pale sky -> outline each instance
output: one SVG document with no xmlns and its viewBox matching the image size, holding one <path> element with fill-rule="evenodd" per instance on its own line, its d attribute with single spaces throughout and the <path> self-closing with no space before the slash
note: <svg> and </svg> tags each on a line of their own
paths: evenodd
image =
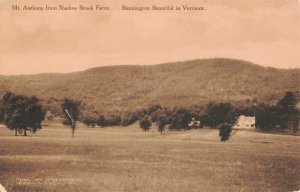
<svg viewBox="0 0 300 192">
<path fill-rule="evenodd" d="M 300 0 L 294 0 L 117 0 L 113 1 L 103 0 L 67 0 L 63 1 L 55 0 L 0 0 L 0 74 L 8 75 L 17 74 L 29 74 L 49 72 L 70 72 L 83 70 L 93 67 L 111 65 L 144 65 L 168 62 L 217 57 L 243 59 L 257 64 L 279 68 L 300 68 Z M 110 11 L 12 11 L 12 6 L 17 4 L 22 10 L 24 5 L 46 6 L 70 5 L 74 6 L 83 5 L 94 5 L 108 6 Z M 205 6 L 205 11 L 122 11 L 122 5 L 133 6 L 171 5 L 178 6 L 186 5 L 195 6 Z"/>
</svg>

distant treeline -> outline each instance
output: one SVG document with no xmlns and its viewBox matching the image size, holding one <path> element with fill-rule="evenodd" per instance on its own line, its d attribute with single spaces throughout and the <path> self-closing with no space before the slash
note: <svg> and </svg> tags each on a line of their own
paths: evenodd
<svg viewBox="0 0 300 192">
<path fill-rule="evenodd" d="M 146 123 L 148 127 L 153 123 L 160 125 L 163 119 L 163 125 L 167 125 L 169 129 L 173 130 L 190 129 L 189 123 L 192 119 L 196 121 L 200 121 L 200 125 L 194 128 L 202 128 L 206 127 L 213 128 L 219 128 L 219 126 L 225 124 L 233 126 L 240 115 L 252 116 L 256 116 L 256 128 L 267 130 L 280 129 L 278 130 L 292 129 L 295 133 L 299 128 L 299 111 L 296 107 L 298 100 L 293 92 L 287 92 L 283 98 L 273 105 L 256 103 L 249 106 L 235 106 L 228 102 L 211 102 L 206 105 L 193 105 L 189 107 L 179 107 L 169 108 L 165 107 L 160 104 L 153 104 L 143 108 L 139 108 L 135 110 L 122 112 L 118 111 L 106 113 L 102 111 L 92 110 L 88 108 L 80 101 L 70 101 L 78 106 L 72 107 L 79 111 L 74 121 L 80 121 L 90 127 L 101 126 L 99 127 L 118 126 L 127 126 L 139 121 L 141 126 Z M 4 95 L 0 103 L 0 121 L 10 125 L 11 129 L 14 129 L 14 126 L 24 126 L 22 120 L 27 121 L 28 116 L 38 114 L 36 113 L 26 114 L 26 110 L 39 109 L 40 117 L 44 117 L 51 121 L 55 116 L 64 117 L 63 124 L 70 126 L 72 125 L 72 118 L 66 118 L 66 99 L 62 101 L 52 98 L 44 105 L 35 97 L 29 98 L 11 93 Z M 34 98 L 35 104 L 30 107 L 26 107 L 26 103 L 29 103 L 31 98 Z M 16 106 L 14 102 L 24 102 L 21 106 Z M 19 124 L 12 123 L 15 118 Z M 40 128 L 40 126 L 35 122 L 35 127 Z M 74 111 L 70 108 L 70 114 Z M 9 108 L 14 105 L 14 109 Z M 50 113 L 44 113 L 49 110 Z M 9 112 L 10 118 L 7 117 Z M 36 118 L 32 116 L 31 119 Z M 24 107 L 19 109 L 18 107 Z"/>
<path fill-rule="evenodd" d="M 299 127 L 299 111 L 296 106 L 298 101 L 294 93 L 288 91 L 285 96 L 275 104 L 273 105 L 261 103 L 254 104 L 250 106 L 235 106 L 227 102 L 211 102 L 206 105 L 195 105 L 188 107 L 182 107 L 168 108 L 158 104 L 154 104 L 144 108 L 137 109 L 131 112 L 117 112 L 114 114 L 98 114 L 97 112 L 91 113 L 83 111 L 79 120 L 88 126 L 93 127 L 97 125 L 102 127 L 119 125 L 126 126 L 130 125 L 137 121 L 141 120 L 147 116 L 151 122 L 156 123 L 161 117 L 166 119 L 166 124 L 169 125 L 169 129 L 178 130 L 191 128 L 187 125 L 193 119 L 200 122 L 199 128 L 207 127 L 212 128 L 216 128 L 222 124 L 234 125 L 240 115 L 251 116 L 256 116 L 256 128 L 267 130 L 281 130 L 290 129 L 296 132 Z"/>
</svg>

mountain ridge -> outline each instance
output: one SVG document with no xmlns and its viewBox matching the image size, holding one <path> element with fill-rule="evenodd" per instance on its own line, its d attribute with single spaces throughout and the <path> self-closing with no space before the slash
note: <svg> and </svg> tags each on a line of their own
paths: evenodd
<svg viewBox="0 0 300 192">
<path fill-rule="evenodd" d="M 143 66 L 141 65 L 125 65 L 97 67 L 78 72 L 66 73 L 47 73 L 31 75 L 0 76 L 0 94 L 7 90 L 26 95 L 36 95 L 47 102 L 54 98 L 61 99 L 65 97 L 81 100 L 91 108 L 99 110 L 129 110 L 148 105 L 152 103 L 160 103 L 164 106 L 172 107 L 177 106 L 183 106 L 207 103 L 210 101 L 249 102 L 274 102 L 282 97 L 286 91 L 300 92 L 300 69 L 280 69 L 261 66 L 247 61 L 231 59 L 216 58 L 214 59 L 203 59 Z"/>
</svg>

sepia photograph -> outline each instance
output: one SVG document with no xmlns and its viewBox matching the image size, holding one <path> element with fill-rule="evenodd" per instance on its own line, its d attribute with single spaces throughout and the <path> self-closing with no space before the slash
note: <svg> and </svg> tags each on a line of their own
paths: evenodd
<svg viewBox="0 0 300 192">
<path fill-rule="evenodd" d="M 300 192 L 300 0 L 102 0 L 0 0 L 0 192 L 259 192 Z"/>
</svg>

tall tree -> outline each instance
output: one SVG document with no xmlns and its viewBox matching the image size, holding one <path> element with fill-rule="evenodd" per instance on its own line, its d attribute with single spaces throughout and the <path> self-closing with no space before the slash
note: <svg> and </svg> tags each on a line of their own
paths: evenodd
<svg viewBox="0 0 300 192">
<path fill-rule="evenodd" d="M 256 122 L 255 123 L 257 128 L 259 128 L 265 130 L 270 130 L 275 128 L 278 124 L 279 118 L 278 107 L 276 106 L 270 106 L 262 104 L 258 106 L 256 110 L 256 119 L 255 117 Z"/>
<path fill-rule="evenodd" d="M 282 130 L 289 128 L 290 128 L 295 132 L 297 131 L 299 124 L 299 112 L 297 108 L 296 109 L 297 99 L 294 93 L 292 92 L 286 92 L 285 96 L 277 103 L 278 108 L 279 112 L 279 124 Z"/>
<path fill-rule="evenodd" d="M 68 119 L 69 122 L 72 130 L 72 137 L 74 138 L 75 131 L 76 127 L 76 123 L 79 118 L 80 112 L 81 107 L 82 105 L 81 101 L 72 100 L 72 99 L 65 98 L 62 104 L 62 109 L 65 115 L 65 118 Z"/>
<path fill-rule="evenodd" d="M 21 95 L 17 95 L 11 92 L 6 92 L 3 97 L 1 103 L 0 116 L 0 120 L 11 130 L 15 130 L 15 135 L 24 133 L 24 136 L 27 136 L 27 132 L 28 130 L 34 133 L 41 128 L 41 123 L 45 117 L 45 110 L 43 110 L 38 98 L 34 96 L 30 97 L 25 96 Z"/>
</svg>

